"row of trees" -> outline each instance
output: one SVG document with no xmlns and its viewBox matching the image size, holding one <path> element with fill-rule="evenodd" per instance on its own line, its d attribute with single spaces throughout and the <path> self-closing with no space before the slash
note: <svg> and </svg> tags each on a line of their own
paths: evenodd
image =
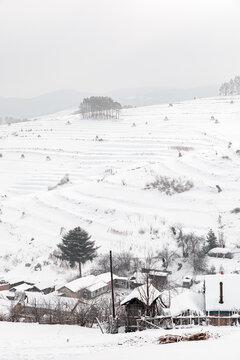
<svg viewBox="0 0 240 360">
<path fill-rule="evenodd" d="M 235 76 L 235 78 L 230 80 L 229 82 L 224 82 L 221 86 L 219 90 L 219 94 L 224 96 L 233 95 L 240 95 L 240 76 Z"/>
<path fill-rule="evenodd" d="M 172 227 L 171 230 L 179 248 L 182 252 L 182 258 L 187 260 L 192 266 L 194 271 L 206 271 L 206 254 L 212 249 L 221 246 L 213 231 L 210 229 L 206 237 L 199 236 L 193 233 L 184 233 L 181 228 Z M 58 256 L 60 259 L 69 262 L 70 266 L 73 267 L 78 264 L 80 278 L 82 275 L 82 264 L 85 264 L 88 260 L 92 261 L 97 255 L 97 251 L 98 247 L 95 246 L 95 242 L 91 240 L 91 236 L 86 231 L 79 227 L 75 227 L 62 237 L 62 242 L 58 246 L 61 252 Z M 144 265 L 140 259 L 127 252 L 116 254 L 114 264 L 114 272 L 126 276 L 129 272 L 133 272 Z M 161 251 L 151 256 L 151 260 L 162 260 L 163 264 L 163 268 L 167 269 L 171 261 L 180 256 L 176 251 L 172 251 L 168 247 L 164 247 Z M 96 272 L 109 272 L 109 257 L 107 254 L 99 257 L 97 263 Z"/>
<path fill-rule="evenodd" d="M 83 118 L 102 118 L 106 119 L 111 118 L 119 118 L 119 113 L 121 108 L 121 104 L 117 102 L 115 102 L 112 98 L 108 97 L 98 96 L 93 96 L 88 98 L 84 98 L 81 104 L 80 105 L 80 112 Z"/>
</svg>

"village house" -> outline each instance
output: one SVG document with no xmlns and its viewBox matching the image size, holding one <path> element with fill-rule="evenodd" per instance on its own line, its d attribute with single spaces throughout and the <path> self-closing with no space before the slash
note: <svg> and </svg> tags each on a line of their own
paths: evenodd
<svg viewBox="0 0 240 360">
<path fill-rule="evenodd" d="M 153 270 L 150 269 L 148 273 L 149 278 L 156 287 L 160 289 L 164 288 L 168 282 L 168 276 L 170 273 L 169 271 Z"/>
<path fill-rule="evenodd" d="M 34 284 L 33 282 L 29 282 L 21 279 L 13 279 L 9 281 L 9 288 L 10 290 L 15 288 L 21 285 L 25 284 L 29 286 L 35 285 Z"/>
<path fill-rule="evenodd" d="M 115 287 L 120 288 L 129 288 L 129 281 L 127 277 L 120 277 L 114 274 L 113 275 L 113 283 Z M 105 273 L 104 273 L 97 275 L 97 279 L 98 279 L 105 282 L 108 286 L 108 290 L 112 289 L 111 288 L 111 273 L 109 272 Z"/>
<path fill-rule="evenodd" d="M 130 279 L 130 287 L 133 289 L 137 287 L 146 283 L 147 277 L 155 287 L 162 290 L 167 285 L 168 281 L 168 277 L 171 273 L 170 271 L 154 269 L 144 268 L 143 267 L 141 272 L 135 272 L 131 278 Z"/>
<path fill-rule="evenodd" d="M 65 284 L 65 285 L 57 289 L 58 293 L 66 297 L 74 297 L 78 298 L 82 297 L 83 291 L 90 286 L 96 282 L 96 277 L 93 275 L 89 275 L 74 280 Z"/>
<path fill-rule="evenodd" d="M 202 288 L 198 288 L 198 291 L 185 290 L 175 296 L 174 293 L 171 297 L 170 313 L 173 319 L 176 324 L 188 324 L 192 323 L 197 324 L 204 322 L 209 325 L 222 326 L 237 324 L 240 318 L 240 274 L 217 274 L 215 275 L 205 275 Z"/>
<path fill-rule="evenodd" d="M 4 280 L 0 280 L 0 291 L 9 290 L 10 286 L 9 282 L 8 282 Z"/>
<path fill-rule="evenodd" d="M 73 297 L 88 299 L 92 299 L 105 293 L 111 290 L 111 272 L 100 274 L 96 276 L 92 275 L 85 276 L 72 281 L 57 289 L 58 293 L 62 296 Z M 113 274 L 113 283 L 115 287 L 129 288 L 129 283 L 128 279 L 123 277 L 119 277 Z"/>
<path fill-rule="evenodd" d="M 208 256 L 212 257 L 221 258 L 232 259 L 233 257 L 232 250 L 228 248 L 223 248 L 217 247 L 212 249 L 208 252 Z"/>
<path fill-rule="evenodd" d="M 80 297 L 82 297 L 85 299 L 92 299 L 105 293 L 108 291 L 108 284 L 100 280 L 94 283 L 88 287 L 84 288 L 80 293 Z"/>
<path fill-rule="evenodd" d="M 17 283 L 19 284 L 12 286 L 11 284 L 9 291 L 12 292 L 17 292 L 15 291 L 20 292 L 27 291 L 32 288 L 33 288 L 34 284 L 30 284 L 23 281 L 22 283 Z"/>
<path fill-rule="evenodd" d="M 57 289 L 58 293 L 62 296 L 81 298 L 88 299 L 92 299 L 105 293 L 109 290 L 109 283 L 101 280 L 98 276 L 90 275 L 83 277 L 72 281 Z"/>
<path fill-rule="evenodd" d="M 205 309 L 206 313 L 210 316 L 210 324 L 219 326 L 230 325 L 234 323 L 239 318 L 240 306 L 240 275 L 236 274 L 219 274 L 215 275 L 209 275 L 205 276 L 204 288 L 205 296 Z"/>
<path fill-rule="evenodd" d="M 27 291 L 38 292 L 40 292 L 44 294 L 48 294 L 55 291 L 55 285 L 54 285 L 50 282 L 45 281 L 43 282 L 38 282 L 33 285 L 29 287 Z"/>
</svg>

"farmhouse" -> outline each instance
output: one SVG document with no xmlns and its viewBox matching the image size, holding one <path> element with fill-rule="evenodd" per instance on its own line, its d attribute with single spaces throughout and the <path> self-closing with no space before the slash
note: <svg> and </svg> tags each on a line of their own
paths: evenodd
<svg viewBox="0 0 240 360">
<path fill-rule="evenodd" d="M 82 297 L 85 299 L 91 299 L 103 294 L 107 292 L 108 290 L 108 284 L 102 281 L 97 281 L 88 287 L 84 288 L 80 293 L 80 297 Z"/>
<path fill-rule="evenodd" d="M 155 287 L 159 289 L 163 289 L 166 285 L 168 281 L 168 276 L 172 273 L 169 271 L 155 269 L 151 269 L 143 268 L 141 272 L 135 272 L 133 276 L 130 279 L 130 287 L 133 289 L 145 283 L 147 278 L 151 280 L 152 284 L 154 284 Z"/>
<path fill-rule="evenodd" d="M 233 255 L 231 249 L 225 248 L 221 248 L 217 247 L 212 249 L 208 252 L 208 256 L 213 257 L 219 258 L 223 258 L 232 259 L 233 257 Z"/>
<path fill-rule="evenodd" d="M 217 275 L 209 275 L 205 276 L 205 308 L 207 315 L 212 316 L 210 319 L 210 324 L 220 326 L 225 325 L 229 325 L 236 321 L 236 318 L 238 318 L 240 310 L 240 275 L 236 274 L 219 274 Z"/>
<path fill-rule="evenodd" d="M 10 286 L 9 282 L 8 282 L 4 280 L 0 280 L 0 291 L 7 290 L 9 290 Z"/>
<path fill-rule="evenodd" d="M 151 284 L 151 285 L 144 284 L 144 285 L 138 287 L 133 290 L 120 304 L 125 306 L 126 316 L 126 331 L 128 332 L 132 331 L 136 331 L 138 327 L 137 320 L 138 319 L 145 315 L 154 317 L 157 313 L 157 300 L 160 296 L 160 292 Z"/>
<path fill-rule="evenodd" d="M 43 282 L 38 282 L 34 284 L 35 285 L 29 287 L 27 291 L 38 292 L 40 292 L 44 294 L 48 294 L 54 291 L 55 291 L 55 285 L 52 284 L 52 283 L 45 281 Z"/>
<path fill-rule="evenodd" d="M 75 297 L 79 298 L 83 296 L 83 293 L 84 289 L 85 289 L 92 285 L 96 282 L 96 277 L 93 275 L 89 275 L 84 277 L 76 279 L 72 281 L 57 289 L 58 292 L 62 294 L 62 296 L 69 297 Z"/>
<path fill-rule="evenodd" d="M 113 275 L 113 282 L 115 287 L 128 288 L 129 286 L 129 282 L 127 277 L 120 277 L 114 274 Z M 111 273 L 109 272 L 105 273 L 104 273 L 97 276 L 97 279 L 106 282 L 108 286 L 108 290 L 112 289 L 111 288 Z"/>
<path fill-rule="evenodd" d="M 107 272 L 96 276 L 90 275 L 74 280 L 57 289 L 58 293 L 62 295 L 62 296 L 73 297 L 88 299 L 92 299 L 105 293 L 111 289 L 111 273 Z M 129 283 L 128 279 L 123 277 L 119 277 L 113 274 L 113 280 L 114 286 L 118 287 L 129 288 Z"/>
<path fill-rule="evenodd" d="M 33 288 L 34 285 L 33 284 L 29 285 L 30 284 L 24 282 L 18 285 L 12 286 L 11 287 L 9 291 L 12 292 L 19 292 L 28 291 Z"/>
</svg>

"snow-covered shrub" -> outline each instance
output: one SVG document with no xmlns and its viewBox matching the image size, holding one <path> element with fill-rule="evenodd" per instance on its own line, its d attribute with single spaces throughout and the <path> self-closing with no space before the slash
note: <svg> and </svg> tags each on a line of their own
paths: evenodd
<svg viewBox="0 0 240 360">
<path fill-rule="evenodd" d="M 180 151 L 190 151 L 194 150 L 194 148 L 190 146 L 182 146 L 178 145 L 180 146 L 171 146 L 171 150 L 172 149 Z"/>
<path fill-rule="evenodd" d="M 226 160 L 230 160 L 230 157 L 228 156 L 222 156 L 222 159 Z"/>
<path fill-rule="evenodd" d="M 150 183 L 147 183 L 145 189 L 156 189 L 170 196 L 176 193 L 181 193 L 187 191 L 189 191 L 194 185 L 192 181 L 184 179 L 185 178 L 171 178 L 164 176 L 158 176 L 157 174 L 154 181 Z"/>
</svg>

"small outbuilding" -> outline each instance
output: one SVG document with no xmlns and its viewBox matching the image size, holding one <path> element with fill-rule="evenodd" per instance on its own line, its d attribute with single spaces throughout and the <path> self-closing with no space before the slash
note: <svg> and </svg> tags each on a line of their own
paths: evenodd
<svg viewBox="0 0 240 360">
<path fill-rule="evenodd" d="M 137 331 L 138 327 L 137 319 L 139 319 L 143 316 L 147 315 L 153 317 L 157 314 L 157 300 L 161 295 L 159 291 L 151 284 L 151 285 L 144 284 L 144 285 L 138 287 L 133 290 L 120 304 L 125 306 L 126 316 L 126 332 Z"/>
<path fill-rule="evenodd" d="M 193 278 L 190 276 L 185 276 L 183 279 L 183 287 L 188 288 L 190 288 L 193 284 Z"/>
</svg>

